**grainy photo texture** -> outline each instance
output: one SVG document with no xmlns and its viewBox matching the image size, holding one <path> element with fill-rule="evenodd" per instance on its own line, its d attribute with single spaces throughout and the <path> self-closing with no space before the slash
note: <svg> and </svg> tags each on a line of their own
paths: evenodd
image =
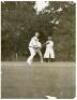
<svg viewBox="0 0 77 100">
<path fill-rule="evenodd" d="M 75 63 L 75 28 L 76 14 L 75 16 L 76 4 L 72 1 L 62 1 L 64 2 L 58 1 L 8 1 L 5 1 L 1 2 L 1 98 L 5 99 L 9 98 L 10 99 L 16 99 L 14 98 L 21 99 L 53 99 L 51 98 L 60 99 L 71 99 L 75 97 L 75 87 L 76 89 L 75 78 L 76 75 L 75 70 L 76 68 Z"/>
</svg>

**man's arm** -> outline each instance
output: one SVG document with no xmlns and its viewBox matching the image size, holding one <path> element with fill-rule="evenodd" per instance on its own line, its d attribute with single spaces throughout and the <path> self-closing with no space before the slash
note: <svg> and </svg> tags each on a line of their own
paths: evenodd
<svg viewBox="0 0 77 100">
<path fill-rule="evenodd" d="M 41 45 L 43 46 L 47 44 L 49 44 L 48 40 L 47 42 L 46 42 L 43 44 Z"/>
</svg>

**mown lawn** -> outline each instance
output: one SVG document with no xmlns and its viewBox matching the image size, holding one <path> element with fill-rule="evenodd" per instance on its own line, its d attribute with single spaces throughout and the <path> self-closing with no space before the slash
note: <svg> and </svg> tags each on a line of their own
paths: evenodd
<svg viewBox="0 0 77 100">
<path fill-rule="evenodd" d="M 53 96 L 59 98 L 68 98 L 66 99 L 74 98 L 75 96 L 75 63 L 73 62 L 61 62 L 45 63 L 41 64 L 39 63 L 35 63 L 31 66 L 29 66 L 25 63 L 27 62 L 2 62 L 1 71 L 2 75 L 1 76 L 1 92 L 2 98 L 33 98 L 39 98 L 37 99 L 47 98 L 46 95 Z"/>
</svg>

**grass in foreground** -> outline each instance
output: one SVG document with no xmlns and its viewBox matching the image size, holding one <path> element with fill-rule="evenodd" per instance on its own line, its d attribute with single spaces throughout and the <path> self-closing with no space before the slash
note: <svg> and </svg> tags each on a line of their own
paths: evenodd
<svg viewBox="0 0 77 100">
<path fill-rule="evenodd" d="M 37 63 L 35 63 L 31 66 L 29 66 L 24 62 L 2 62 L 2 79 L 1 84 L 2 82 L 1 89 L 2 87 L 1 95 L 2 93 L 2 98 L 46 98 L 47 95 L 52 96 L 59 98 L 74 98 L 75 96 L 75 63 L 73 62 L 59 62 L 47 63 L 49 64 L 45 63 L 41 64 Z"/>
</svg>

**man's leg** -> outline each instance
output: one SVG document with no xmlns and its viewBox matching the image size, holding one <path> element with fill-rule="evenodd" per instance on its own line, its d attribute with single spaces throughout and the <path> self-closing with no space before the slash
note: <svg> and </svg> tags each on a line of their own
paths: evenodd
<svg viewBox="0 0 77 100">
<path fill-rule="evenodd" d="M 41 50 L 38 50 L 37 52 L 40 57 L 40 60 L 42 64 L 43 62 L 43 58 Z"/>
<path fill-rule="evenodd" d="M 46 50 L 44 54 L 44 58 L 45 62 L 49 62 L 49 48 L 46 48 Z"/>
<path fill-rule="evenodd" d="M 30 49 L 29 47 L 30 53 L 31 55 L 29 57 L 27 61 L 28 64 L 31 65 L 34 57 L 36 53 L 35 54 L 35 50 L 31 47 Z"/>
<path fill-rule="evenodd" d="M 54 62 L 56 60 L 54 58 L 50 58 L 50 62 Z"/>
<path fill-rule="evenodd" d="M 48 62 L 48 58 L 44 58 L 44 61 L 47 62 Z"/>
<path fill-rule="evenodd" d="M 50 53 L 50 62 L 54 62 L 55 61 L 54 58 L 55 60 L 55 55 L 53 50 L 51 50 Z"/>
</svg>

